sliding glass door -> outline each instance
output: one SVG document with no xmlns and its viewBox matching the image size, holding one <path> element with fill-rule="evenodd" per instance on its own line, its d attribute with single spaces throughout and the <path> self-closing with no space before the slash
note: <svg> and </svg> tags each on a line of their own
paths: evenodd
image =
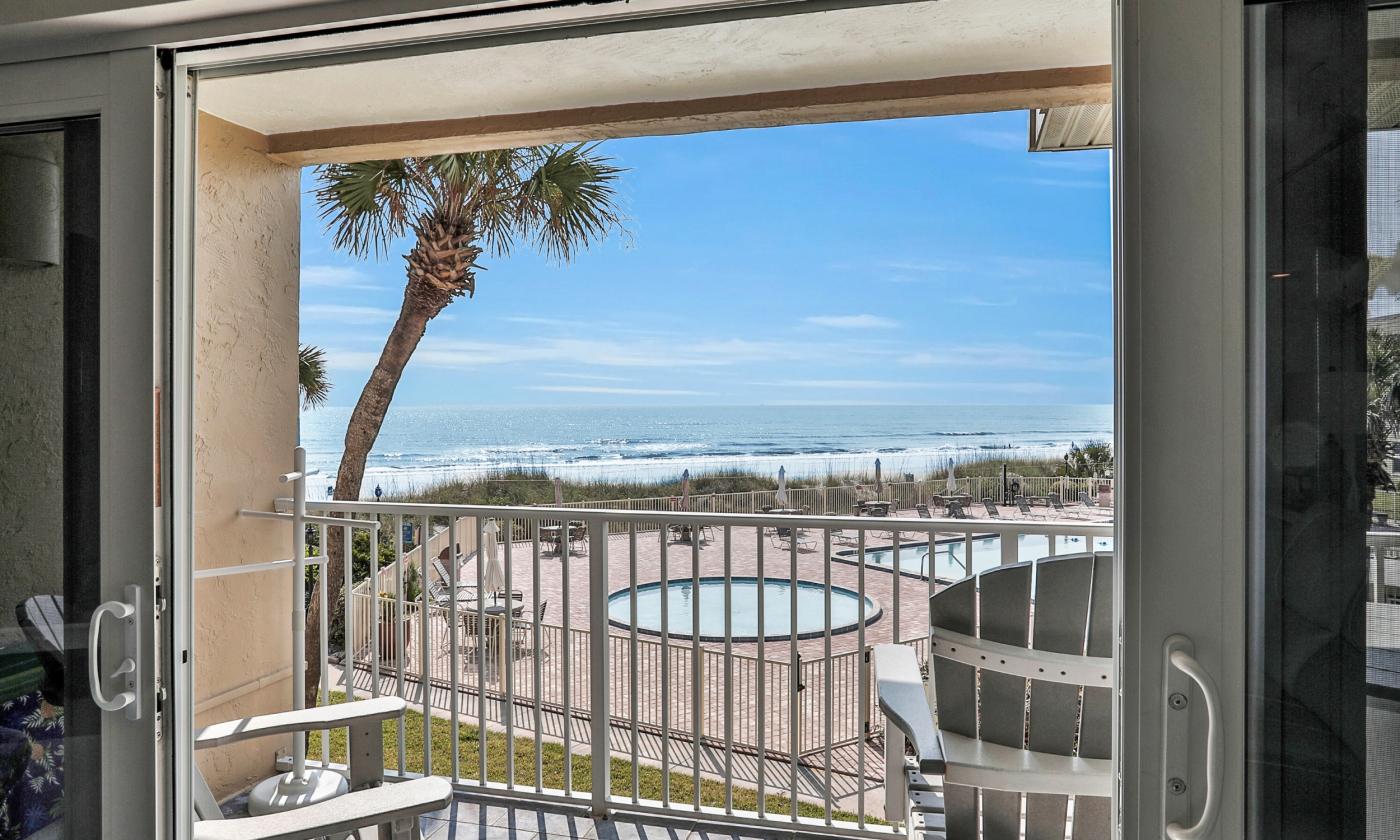
<svg viewBox="0 0 1400 840">
<path fill-rule="evenodd" d="M 0 367 L 0 837 L 26 840 L 159 838 L 166 820 L 159 693 L 159 628 L 157 527 L 160 505 L 154 491 L 151 386 L 154 375 L 154 196 L 152 145 L 157 122 L 134 120 L 131 108 L 109 95 L 108 85 L 137 83 L 141 68 L 155 68 L 147 55 L 51 63 L 43 68 L 0 64 Z"/>
</svg>

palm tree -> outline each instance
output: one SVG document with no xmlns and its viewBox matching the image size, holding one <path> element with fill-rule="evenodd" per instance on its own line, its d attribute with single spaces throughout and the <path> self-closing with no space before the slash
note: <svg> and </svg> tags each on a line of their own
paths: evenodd
<svg viewBox="0 0 1400 840">
<path fill-rule="evenodd" d="M 403 371 L 432 319 L 457 298 L 474 294 L 478 261 L 484 254 L 502 258 L 523 241 L 557 262 L 569 262 L 578 251 L 605 238 L 623 225 L 614 187 L 622 170 L 596 151 L 596 146 L 579 143 L 321 166 L 317 172 L 316 201 L 336 247 L 358 258 L 383 258 L 397 237 L 412 234 L 412 245 L 405 258 L 407 278 L 400 312 L 349 420 L 333 492 L 336 500 L 358 500 L 367 456 L 374 444 Z M 319 602 L 313 598 L 307 617 L 307 697 L 315 697 L 319 676 Z M 345 559 L 341 539 L 328 545 L 327 580 L 343 580 Z"/>
<path fill-rule="evenodd" d="M 308 345 L 300 345 L 298 357 L 298 386 L 302 401 L 303 408 L 315 408 L 324 405 L 328 399 L 332 387 L 328 375 L 324 349 Z"/>
</svg>

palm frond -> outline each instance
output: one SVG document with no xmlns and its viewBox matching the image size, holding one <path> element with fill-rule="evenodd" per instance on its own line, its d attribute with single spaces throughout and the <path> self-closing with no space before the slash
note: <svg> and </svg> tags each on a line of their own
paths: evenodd
<svg viewBox="0 0 1400 840">
<path fill-rule="evenodd" d="M 317 167 L 315 196 L 320 208 L 320 216 L 333 236 L 333 246 L 360 258 L 385 256 L 392 240 L 405 232 L 417 199 L 423 197 L 422 168 L 413 164 L 415 159 L 369 161 L 347 164 L 330 164 Z"/>
<path fill-rule="evenodd" d="M 538 148 L 533 170 L 522 183 L 521 216 L 534 231 L 535 245 L 550 258 L 563 262 L 571 260 L 577 250 L 588 247 L 622 225 L 622 215 L 616 191 L 616 183 L 623 169 L 614 165 L 610 158 L 596 153 L 596 144 L 570 146 L 550 146 Z"/>
<path fill-rule="evenodd" d="M 318 347 L 307 345 L 300 345 L 298 356 L 298 386 L 304 408 L 314 408 L 324 405 L 328 399 L 332 386 L 328 374 L 326 358 L 324 350 Z"/>
</svg>

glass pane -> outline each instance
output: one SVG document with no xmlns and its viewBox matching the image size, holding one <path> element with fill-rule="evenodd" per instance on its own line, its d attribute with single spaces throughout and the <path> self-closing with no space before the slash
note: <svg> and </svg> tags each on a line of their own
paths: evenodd
<svg viewBox="0 0 1400 840">
<path fill-rule="evenodd" d="M 1369 17 L 1367 192 L 1368 304 L 1367 313 L 1369 452 L 1368 463 L 1376 489 L 1367 541 L 1368 579 L 1366 613 L 1366 725 L 1367 835 L 1371 838 L 1400 838 L 1400 695 L 1400 491 L 1400 398 L 1400 259 L 1400 94 L 1400 9 L 1373 11 Z"/>
<path fill-rule="evenodd" d="M 97 802 L 99 719 L 88 695 L 86 675 L 86 617 L 95 606 L 98 580 L 89 503 L 84 490 L 95 478 L 95 461 L 82 456 L 96 442 L 85 423 L 65 422 L 78 411 L 92 415 L 95 323 L 85 310 L 96 303 L 74 299 L 93 278 L 96 256 L 93 201 L 65 213 L 74 196 L 92 197 L 93 184 L 71 184 L 64 170 L 97 134 L 83 129 L 72 136 L 63 128 L 7 134 L 0 128 L 0 348 L 0 589 L 0 838 L 100 835 L 99 813 L 77 814 L 66 807 L 77 789 L 91 802 Z M 71 477 L 84 470 L 89 477 L 75 481 Z"/>
</svg>

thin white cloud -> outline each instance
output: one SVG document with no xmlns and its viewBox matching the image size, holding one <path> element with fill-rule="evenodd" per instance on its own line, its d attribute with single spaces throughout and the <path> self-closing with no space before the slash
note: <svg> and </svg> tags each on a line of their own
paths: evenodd
<svg viewBox="0 0 1400 840">
<path fill-rule="evenodd" d="M 398 317 L 398 310 L 377 307 L 335 304 L 309 304 L 301 307 L 302 318 L 331 321 L 351 325 L 364 325 L 386 323 L 391 323 Z"/>
<path fill-rule="evenodd" d="M 1005 307 L 1014 306 L 1017 302 L 1015 298 L 999 299 L 991 299 L 980 296 L 973 295 L 969 295 L 951 299 L 950 303 L 979 307 Z"/>
<path fill-rule="evenodd" d="M 625 368 L 710 368 L 752 363 L 754 359 L 777 360 L 798 360 L 810 351 L 803 346 L 784 342 L 739 339 L 673 340 L 646 339 L 627 343 L 611 340 L 591 340 L 567 338 L 537 338 L 518 343 L 441 339 L 430 336 L 423 340 L 411 360 L 412 365 L 450 369 L 473 370 L 489 366 L 528 363 Z M 358 351 L 341 348 L 326 348 L 334 366 L 345 368 L 369 368 L 378 359 L 378 351 Z"/>
<path fill-rule="evenodd" d="M 1027 134 L 1023 132 L 972 128 L 964 128 L 958 132 L 958 136 L 966 142 L 987 148 L 1006 151 L 1027 151 L 1029 146 Z"/>
<path fill-rule="evenodd" d="M 896 271 L 927 273 L 946 273 L 966 270 L 968 266 L 964 262 L 953 260 L 933 259 L 935 260 L 888 260 L 877 263 L 879 267 Z"/>
<path fill-rule="evenodd" d="M 1035 337 L 1051 340 L 1084 341 L 1102 341 L 1110 339 L 1108 335 L 1077 331 L 1054 330 L 1035 331 Z"/>
<path fill-rule="evenodd" d="M 548 378 L 587 381 L 625 382 L 632 381 L 626 377 L 566 372 L 541 372 L 540 376 Z"/>
<path fill-rule="evenodd" d="M 1077 372 L 1106 370 L 1111 368 L 1112 357 L 1051 348 L 1035 347 L 1013 343 L 987 343 L 980 344 L 951 345 L 936 351 L 921 351 L 904 356 L 897 361 L 902 365 L 916 367 L 1007 369 L 1052 372 Z"/>
<path fill-rule="evenodd" d="M 969 389 L 1024 394 L 1043 394 L 1063 390 L 1060 386 L 1049 383 L 1030 381 L 1000 382 L 986 381 L 964 382 L 858 379 L 791 379 L 772 382 L 748 383 L 756 386 L 803 389 L 852 391 L 859 390 L 877 391 L 882 390 L 950 390 Z"/>
<path fill-rule="evenodd" d="M 375 290 L 381 287 L 359 269 L 354 267 L 333 265 L 302 265 L 300 271 L 300 279 L 302 287 L 324 287 L 346 289 Z"/>
<path fill-rule="evenodd" d="M 652 396 L 708 396 L 710 392 L 680 389 L 665 389 L 595 386 L 562 386 L 536 385 L 534 386 L 521 386 L 523 390 L 542 392 Z"/>
<path fill-rule="evenodd" d="M 899 326 L 899 322 L 886 317 L 869 314 L 857 314 L 855 315 L 811 316 L 803 319 L 805 323 L 818 326 L 841 329 L 887 329 Z"/>
</svg>

